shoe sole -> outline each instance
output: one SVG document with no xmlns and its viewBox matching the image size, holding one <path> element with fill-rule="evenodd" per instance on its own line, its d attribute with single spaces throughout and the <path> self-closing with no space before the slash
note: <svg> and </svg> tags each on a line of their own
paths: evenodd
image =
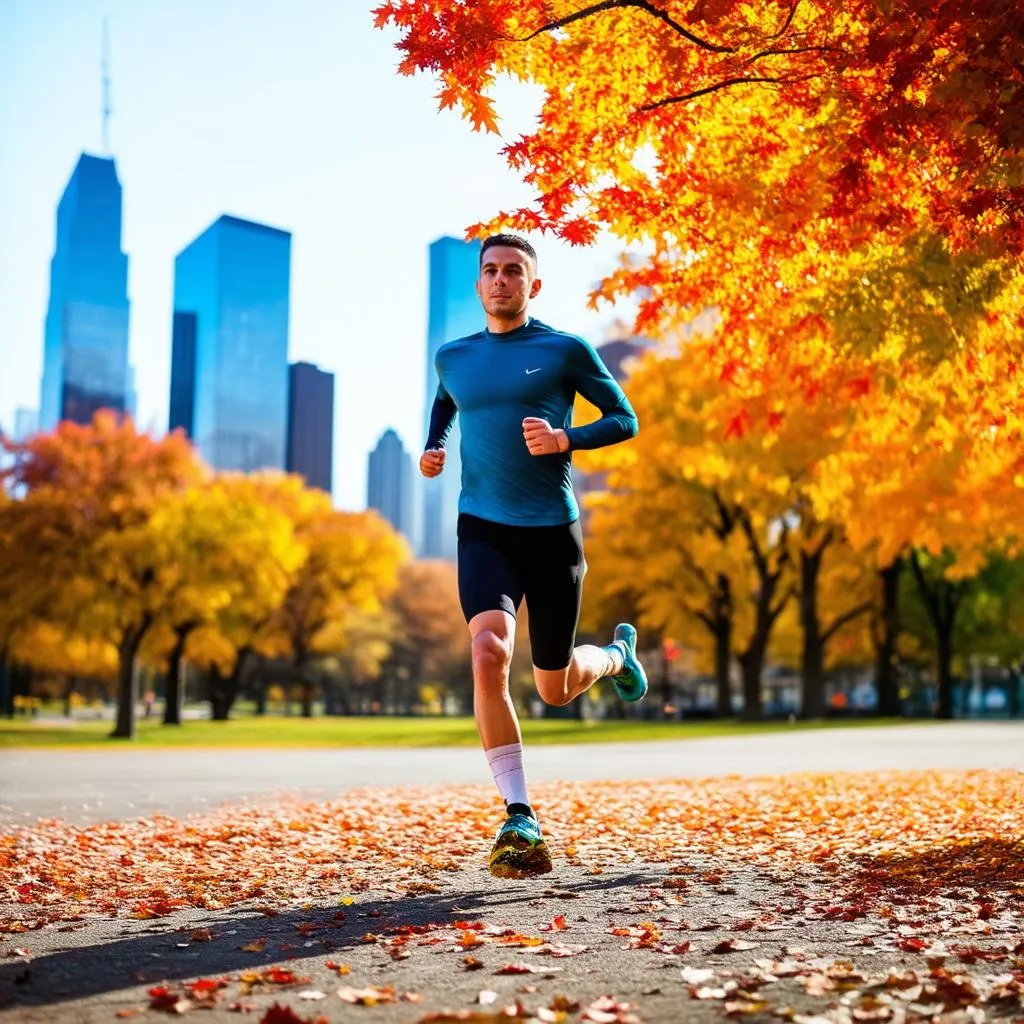
<svg viewBox="0 0 1024 1024">
<path fill-rule="evenodd" d="M 496 843 L 490 854 L 489 871 L 494 877 L 520 879 L 550 873 L 553 869 L 549 849 L 543 840 L 533 843 L 518 836 L 511 835 Z"/>
</svg>

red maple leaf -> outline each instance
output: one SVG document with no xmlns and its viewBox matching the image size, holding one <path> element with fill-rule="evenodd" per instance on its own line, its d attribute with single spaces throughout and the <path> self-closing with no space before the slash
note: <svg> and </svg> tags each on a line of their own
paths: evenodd
<svg viewBox="0 0 1024 1024">
<path fill-rule="evenodd" d="M 750 429 L 752 425 L 752 418 L 746 409 L 741 409 L 738 413 L 733 416 L 726 428 L 724 436 L 727 439 L 735 438 L 742 439 Z"/>
</svg>

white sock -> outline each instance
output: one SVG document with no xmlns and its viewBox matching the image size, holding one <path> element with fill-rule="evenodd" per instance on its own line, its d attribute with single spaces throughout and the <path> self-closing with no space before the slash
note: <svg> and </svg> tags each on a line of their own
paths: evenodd
<svg viewBox="0 0 1024 1024">
<path fill-rule="evenodd" d="M 529 805 L 523 763 L 523 744 L 519 742 L 487 749 L 485 752 L 493 777 L 501 795 L 507 804 L 518 803 Z"/>
</svg>

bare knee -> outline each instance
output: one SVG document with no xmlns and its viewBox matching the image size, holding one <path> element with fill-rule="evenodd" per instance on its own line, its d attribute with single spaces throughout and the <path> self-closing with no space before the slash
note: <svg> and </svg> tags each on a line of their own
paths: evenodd
<svg viewBox="0 0 1024 1024">
<path fill-rule="evenodd" d="M 561 707 L 571 702 L 572 698 L 569 685 L 569 670 L 559 671 L 542 670 L 534 667 L 534 678 L 538 695 L 547 705 Z"/>
<path fill-rule="evenodd" d="M 472 660 L 474 676 L 488 681 L 501 679 L 506 672 L 511 660 L 511 652 L 508 641 L 489 630 L 484 630 L 474 637 L 471 644 Z"/>
</svg>

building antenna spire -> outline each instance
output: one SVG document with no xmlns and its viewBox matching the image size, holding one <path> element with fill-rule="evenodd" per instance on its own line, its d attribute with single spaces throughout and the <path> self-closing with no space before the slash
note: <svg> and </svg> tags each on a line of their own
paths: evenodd
<svg viewBox="0 0 1024 1024">
<path fill-rule="evenodd" d="M 110 156 L 109 135 L 109 126 L 112 109 L 110 101 L 109 50 L 108 17 L 104 15 L 103 22 L 102 45 L 102 148 L 105 156 Z"/>
</svg>

